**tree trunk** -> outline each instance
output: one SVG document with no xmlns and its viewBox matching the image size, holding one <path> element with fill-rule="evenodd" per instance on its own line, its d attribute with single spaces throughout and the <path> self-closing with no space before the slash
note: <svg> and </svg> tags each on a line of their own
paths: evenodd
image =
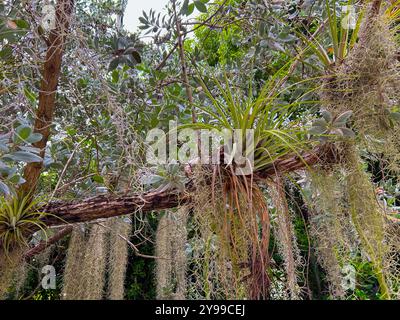
<svg viewBox="0 0 400 320">
<path fill-rule="evenodd" d="M 42 139 L 32 145 L 40 150 L 40 156 L 44 159 L 46 145 L 49 138 L 55 107 L 56 92 L 59 80 L 61 69 L 62 57 L 70 20 L 74 5 L 74 0 L 58 0 L 56 8 L 56 28 L 50 31 L 47 51 L 43 69 L 39 95 L 39 105 L 36 113 L 36 117 L 34 127 L 34 132 L 42 134 Z M 38 182 L 42 167 L 42 162 L 40 163 L 29 163 L 25 168 L 24 173 L 25 183 L 21 186 L 20 190 L 25 194 L 29 193 L 33 194 Z"/>
</svg>

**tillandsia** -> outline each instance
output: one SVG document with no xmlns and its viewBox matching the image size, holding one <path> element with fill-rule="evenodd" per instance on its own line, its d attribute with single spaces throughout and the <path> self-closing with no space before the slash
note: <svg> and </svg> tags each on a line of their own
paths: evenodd
<svg viewBox="0 0 400 320">
<path fill-rule="evenodd" d="M 138 30 L 128 29 L 131 13 L 141 6 L 139 1 L 13 1 L 2 1 L 0 8 L 0 299 L 120 300 L 125 299 L 394 299 L 400 296 L 399 255 L 400 187 L 399 32 L 400 0 L 338 1 L 291 1 L 177 0 L 165 1 L 166 10 L 159 13 L 154 9 L 141 13 Z M 53 271 L 43 276 L 42 267 Z M 45 286 L 46 278 L 55 286 Z"/>
</svg>

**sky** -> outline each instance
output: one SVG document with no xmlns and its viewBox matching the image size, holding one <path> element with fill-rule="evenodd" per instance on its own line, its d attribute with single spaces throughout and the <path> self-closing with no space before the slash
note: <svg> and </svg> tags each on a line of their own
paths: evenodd
<svg viewBox="0 0 400 320">
<path fill-rule="evenodd" d="M 160 12 L 165 6 L 169 0 L 128 0 L 127 8 L 126 9 L 124 19 L 124 26 L 127 30 L 132 32 L 136 31 L 138 26 L 140 25 L 139 18 L 142 14 L 143 9 L 147 13 L 150 9 L 154 9 L 156 12 Z"/>
</svg>

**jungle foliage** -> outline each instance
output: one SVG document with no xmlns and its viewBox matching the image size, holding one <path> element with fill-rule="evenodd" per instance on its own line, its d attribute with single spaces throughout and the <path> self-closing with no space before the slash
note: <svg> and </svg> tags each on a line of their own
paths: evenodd
<svg viewBox="0 0 400 320">
<path fill-rule="evenodd" d="M 130 33 L 123 28 L 126 0 L 78 0 L 34 1 L 18 0 L 0 2 L 0 299 L 357 299 L 398 299 L 400 295 L 400 118 L 399 1 L 315 0 L 268 1 L 249 0 L 168 0 L 164 12 L 142 12 L 138 33 Z M 176 161 L 156 166 L 146 162 L 147 133 L 154 128 L 163 129 L 171 137 L 171 121 L 177 122 L 176 131 L 254 129 L 254 165 L 252 174 L 237 175 L 235 164 L 204 165 Z M 46 205 L 99 197 L 124 202 L 123 196 L 146 193 L 184 195 L 185 203 L 144 213 L 139 206 L 128 215 L 97 219 L 95 215 L 85 222 L 59 221 L 58 225 L 46 226 Z M 42 92 L 50 82 L 45 74 L 57 74 L 57 68 L 49 64 L 51 49 L 61 56 L 55 92 Z M 55 266 L 56 288 L 41 288 L 42 268 L 46 265 Z M 63 50 L 53 49 L 56 42 Z"/>
</svg>

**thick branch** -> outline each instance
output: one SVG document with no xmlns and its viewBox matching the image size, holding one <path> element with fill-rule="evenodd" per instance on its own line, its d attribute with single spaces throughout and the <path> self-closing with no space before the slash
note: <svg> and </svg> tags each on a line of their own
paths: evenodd
<svg viewBox="0 0 400 320">
<path fill-rule="evenodd" d="M 83 222 L 99 219 L 131 214 L 138 211 L 145 212 L 160 210 L 171 208 L 190 202 L 190 195 L 188 191 L 193 190 L 195 186 L 189 183 L 185 192 L 180 192 L 176 190 L 156 191 L 126 196 L 104 195 L 97 196 L 78 202 L 68 202 L 62 201 L 52 202 L 45 206 L 42 210 L 50 214 L 47 217 L 44 222 L 49 226 Z M 257 173 L 255 179 L 261 180 L 273 176 L 278 172 L 281 174 L 287 172 L 303 169 L 308 166 L 313 166 L 323 157 L 324 161 L 334 161 L 333 149 L 327 148 L 318 148 L 312 152 L 304 153 L 301 158 L 296 155 L 289 156 L 278 160 L 262 171 Z"/>
<path fill-rule="evenodd" d="M 176 207 L 189 201 L 190 195 L 176 191 L 164 191 L 162 192 L 151 192 L 126 196 L 101 195 L 86 199 L 80 202 L 52 202 L 42 209 L 49 214 L 44 221 L 47 226 L 61 225 L 68 223 L 76 223 L 90 221 L 102 218 L 107 218 L 131 214 L 137 211 L 146 212 L 171 208 Z"/>
</svg>

